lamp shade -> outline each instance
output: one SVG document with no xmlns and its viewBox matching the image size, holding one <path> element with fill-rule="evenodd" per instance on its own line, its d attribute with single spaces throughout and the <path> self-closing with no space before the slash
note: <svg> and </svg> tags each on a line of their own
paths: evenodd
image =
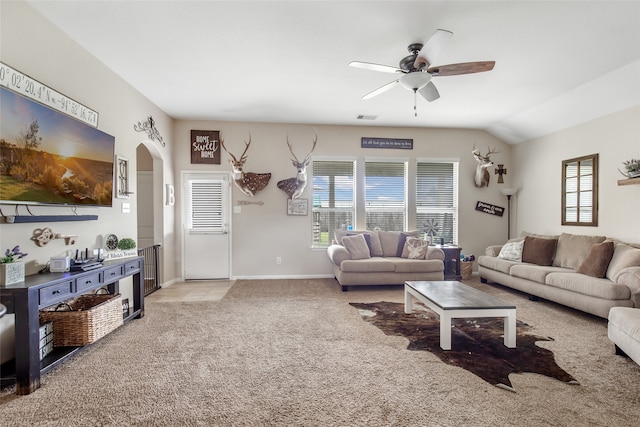
<svg viewBox="0 0 640 427">
<path fill-rule="evenodd" d="M 518 189 L 516 188 L 504 188 L 500 190 L 504 195 L 509 196 L 515 195 L 518 191 Z"/>
</svg>

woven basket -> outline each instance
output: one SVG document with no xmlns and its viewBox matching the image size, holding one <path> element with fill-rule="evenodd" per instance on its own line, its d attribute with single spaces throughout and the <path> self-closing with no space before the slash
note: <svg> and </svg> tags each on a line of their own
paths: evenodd
<svg viewBox="0 0 640 427">
<path fill-rule="evenodd" d="M 40 310 L 40 322 L 52 321 L 54 337 L 53 343 L 54 347 L 71 346 L 83 346 L 96 341 L 117 328 L 123 324 L 122 305 L 120 293 L 113 295 L 82 295 L 68 302 L 59 304 L 57 307 Z"/>
<path fill-rule="evenodd" d="M 473 266 L 473 262 L 467 262 L 461 261 L 460 264 L 461 274 L 461 278 L 464 280 L 468 280 L 472 278 Z"/>
</svg>

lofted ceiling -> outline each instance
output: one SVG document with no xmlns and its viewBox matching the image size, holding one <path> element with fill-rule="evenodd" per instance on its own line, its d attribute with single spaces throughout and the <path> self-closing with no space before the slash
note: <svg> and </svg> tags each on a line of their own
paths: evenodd
<svg viewBox="0 0 640 427">
<path fill-rule="evenodd" d="M 640 104 L 640 1 L 187 1 L 26 1 L 170 116 L 180 119 L 412 127 L 446 127 L 483 129 L 511 144 L 521 142 Z M 348 67 L 351 60 L 398 66 L 410 43 L 423 43 L 440 27 L 454 34 L 433 65 L 490 60 L 497 61 L 493 72 L 433 78 L 441 98 L 430 103 L 418 96 L 414 116 L 414 93 L 399 86 L 372 99 L 363 100 L 361 96 L 396 79 L 396 75 Z M 374 116 L 372 121 L 357 116 Z"/>
</svg>

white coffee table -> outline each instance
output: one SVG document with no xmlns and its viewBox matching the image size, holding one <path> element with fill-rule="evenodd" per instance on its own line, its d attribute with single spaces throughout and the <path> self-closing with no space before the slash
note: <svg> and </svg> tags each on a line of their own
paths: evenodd
<svg viewBox="0 0 640 427">
<path fill-rule="evenodd" d="M 516 307 L 467 285 L 456 281 L 407 281 L 404 286 L 405 306 L 405 313 L 410 314 L 412 310 L 412 298 L 414 297 L 438 314 L 440 318 L 440 345 L 443 350 L 451 350 L 451 322 L 453 318 L 467 318 L 500 317 L 504 319 L 504 346 L 511 348 L 516 348 Z"/>
</svg>

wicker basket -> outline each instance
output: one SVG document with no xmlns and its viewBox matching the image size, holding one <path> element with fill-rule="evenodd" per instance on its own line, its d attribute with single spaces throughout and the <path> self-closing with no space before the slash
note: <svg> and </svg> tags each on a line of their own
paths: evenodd
<svg viewBox="0 0 640 427">
<path fill-rule="evenodd" d="M 54 347 L 69 346 L 83 346 L 94 342 L 101 338 L 123 324 L 122 303 L 120 294 L 113 295 L 82 295 L 68 302 L 59 304 L 57 307 L 40 310 L 40 322 L 53 321 L 54 338 L 53 343 Z"/>
<path fill-rule="evenodd" d="M 467 262 L 461 261 L 460 264 L 461 274 L 461 278 L 464 280 L 468 280 L 472 278 L 473 266 L 473 262 Z"/>
</svg>

